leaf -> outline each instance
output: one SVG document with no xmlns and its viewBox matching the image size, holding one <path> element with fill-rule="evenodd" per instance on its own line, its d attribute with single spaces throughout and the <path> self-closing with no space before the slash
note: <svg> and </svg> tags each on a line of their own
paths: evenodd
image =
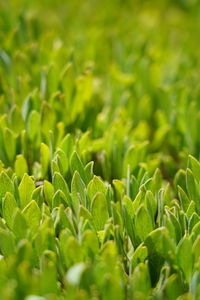
<svg viewBox="0 0 200 300">
<path fill-rule="evenodd" d="M 92 202 L 93 197 L 97 194 L 96 193 L 100 192 L 104 194 L 104 195 L 106 194 L 106 190 L 107 190 L 105 185 L 104 183 L 99 177 L 95 176 L 94 176 L 92 180 L 89 183 L 87 188 L 87 192 L 90 199 Z"/>
<path fill-rule="evenodd" d="M 86 206 L 86 187 L 78 172 L 76 170 L 72 179 L 71 187 L 72 199 L 72 204 L 76 212 L 78 212 L 79 204 L 81 204 L 84 206 Z"/>
<path fill-rule="evenodd" d="M 200 236 L 199 234 L 193 244 L 192 248 L 192 252 L 194 259 L 194 263 L 198 263 L 200 255 Z"/>
<path fill-rule="evenodd" d="M 173 242 L 170 238 L 168 230 L 164 227 L 160 227 L 152 231 L 147 237 L 144 244 L 147 246 L 148 250 L 149 264 L 152 283 L 155 284 L 159 278 L 160 272 L 161 269 L 165 260 L 169 262 L 174 261 L 175 259 L 174 255 L 175 251 L 175 246 Z"/>
<path fill-rule="evenodd" d="M 69 163 L 65 153 L 64 152 L 64 151 L 59 148 L 56 152 L 55 154 L 55 158 L 59 166 L 59 168 L 61 171 L 61 172 L 63 175 L 64 176 L 66 175 L 69 167 Z"/>
<path fill-rule="evenodd" d="M 200 163 L 191 155 L 189 155 L 189 159 L 191 166 L 191 168 L 195 177 L 195 178 L 199 183 L 200 179 Z"/>
<path fill-rule="evenodd" d="M 83 249 L 82 249 L 80 244 L 75 237 L 71 236 L 67 239 L 67 241 L 65 245 L 64 254 L 66 262 L 66 265 L 69 266 L 73 265 L 82 261 L 83 257 Z"/>
<path fill-rule="evenodd" d="M 14 192 L 14 188 L 13 184 L 11 180 L 8 176 L 3 170 L 0 174 L 0 202 L 1 202 L 3 197 L 5 196 L 6 192 L 10 192 L 12 195 Z"/>
<path fill-rule="evenodd" d="M 104 228 L 104 226 L 109 217 L 107 209 L 107 202 L 104 194 L 100 192 L 97 192 L 92 201 L 91 209 L 91 213 L 93 217 L 93 219 L 94 225 L 97 231 L 99 230 L 103 230 Z"/>
<path fill-rule="evenodd" d="M 41 126 L 42 132 L 47 139 L 49 131 L 49 130 L 53 130 L 56 120 L 56 113 L 55 115 L 54 111 L 51 106 L 48 102 L 44 101 L 42 104 L 41 113 Z"/>
<path fill-rule="evenodd" d="M 92 179 L 94 175 L 93 171 L 94 163 L 92 160 L 91 162 L 90 162 L 86 165 L 84 169 L 85 171 L 86 180 L 86 184 L 88 184 Z"/>
<path fill-rule="evenodd" d="M 67 273 L 66 278 L 69 284 L 76 286 L 80 283 L 81 277 L 86 268 L 86 264 L 84 263 L 80 263 L 78 264 L 77 264 L 73 266 L 69 269 Z"/>
<path fill-rule="evenodd" d="M 46 178 L 45 177 L 47 174 L 50 162 L 50 150 L 48 146 L 46 144 L 42 143 L 41 144 L 41 149 L 40 147 L 41 155 L 41 164 L 42 178 Z"/>
<path fill-rule="evenodd" d="M 13 216 L 17 207 L 17 204 L 15 199 L 13 195 L 9 192 L 8 191 L 3 199 L 2 207 L 3 215 L 3 216 L 9 228 L 12 228 L 13 222 Z"/>
<path fill-rule="evenodd" d="M 184 211 L 187 211 L 188 207 L 190 203 L 190 201 L 187 195 L 184 191 L 179 185 L 178 187 L 178 193 L 181 203 L 181 205 Z"/>
<path fill-rule="evenodd" d="M 71 157 L 74 146 L 74 142 L 73 138 L 71 134 L 67 134 L 62 141 L 60 147 L 64 152 L 68 158 Z"/>
<path fill-rule="evenodd" d="M 187 189 L 190 199 L 195 201 L 196 199 L 197 194 L 195 181 L 194 176 L 191 170 L 189 169 L 187 169 L 186 174 L 186 185 Z"/>
<path fill-rule="evenodd" d="M 55 191 L 61 190 L 64 194 L 66 198 L 69 205 L 71 204 L 71 197 L 70 195 L 68 186 L 65 180 L 61 174 L 57 172 L 55 172 L 53 178 L 53 186 Z"/>
<path fill-rule="evenodd" d="M 139 240 L 144 241 L 148 234 L 153 230 L 153 226 L 151 218 L 148 213 L 144 205 L 140 205 L 139 209 L 137 211 L 135 219 L 135 223 L 136 235 L 141 239 Z"/>
<path fill-rule="evenodd" d="M 132 265 L 132 269 L 136 268 L 136 267 L 139 263 L 143 263 L 147 257 L 148 255 L 148 251 L 147 247 L 142 244 L 140 244 L 136 249 L 133 254 L 131 261 Z"/>
<path fill-rule="evenodd" d="M 192 253 L 192 243 L 189 237 L 188 236 L 184 236 L 178 245 L 177 250 L 177 261 L 184 274 L 187 281 L 188 282 L 189 282 L 191 278 L 193 261 L 191 253 Z"/>
<path fill-rule="evenodd" d="M 89 219 L 87 220 L 92 220 L 92 216 L 91 213 L 86 209 L 88 208 L 83 207 L 85 206 L 80 205 L 79 214 L 79 218 L 81 218 L 81 217 L 85 219 L 83 220 Z"/>
<path fill-rule="evenodd" d="M 20 180 L 22 179 L 24 174 L 27 173 L 28 173 L 28 167 L 27 162 L 23 155 L 19 154 L 21 155 L 17 155 L 15 162 L 15 172 L 17 176 L 18 176 Z"/>
<path fill-rule="evenodd" d="M 125 195 L 123 198 L 122 203 L 123 205 L 126 209 L 131 218 L 133 218 L 135 214 L 134 208 L 133 207 L 133 203 L 131 199 L 127 196 Z"/>
<path fill-rule="evenodd" d="M 86 255 L 90 257 L 92 257 L 94 255 L 98 254 L 99 248 L 99 244 L 97 236 L 94 232 L 95 231 L 87 230 L 85 231 L 84 232 L 82 238 L 82 246 Z"/>
<path fill-rule="evenodd" d="M 5 128 L 4 133 L 4 144 L 6 153 L 8 158 L 10 162 L 13 162 L 16 154 L 16 139 L 13 133 L 9 128 Z"/>
<path fill-rule="evenodd" d="M 32 141 L 36 140 L 38 137 L 40 132 L 39 128 L 40 130 L 40 119 L 41 119 L 40 115 L 37 111 L 33 110 L 30 113 L 29 118 L 28 116 L 27 128 L 27 132 L 30 139 Z"/>
<path fill-rule="evenodd" d="M 22 115 L 18 106 L 17 105 L 13 105 L 12 109 L 10 111 L 10 120 L 12 132 L 13 131 L 17 133 L 20 133 L 24 128 L 24 122 L 22 118 Z"/>
<path fill-rule="evenodd" d="M 178 275 L 179 274 L 172 274 L 166 281 L 165 285 L 165 289 L 166 293 L 168 299 L 173 300 L 179 299 L 178 296 L 179 296 L 184 292 L 184 288 L 183 283 Z"/>
<path fill-rule="evenodd" d="M 196 210 L 196 205 L 194 201 L 191 201 L 186 212 L 186 215 L 188 219 L 189 219 Z"/>
<path fill-rule="evenodd" d="M 44 180 L 44 184 L 43 188 L 45 200 L 50 207 L 52 206 L 52 201 L 54 193 L 54 189 L 53 185 L 49 182 L 50 181 Z"/>
<path fill-rule="evenodd" d="M 7 257 L 11 255 L 15 252 L 15 243 L 14 238 L 12 232 L 8 231 L 9 230 L 4 230 L 0 228 L 0 249 L 3 256 Z"/>
<path fill-rule="evenodd" d="M 70 159 L 70 167 L 72 177 L 76 170 L 80 175 L 80 176 L 85 183 L 86 183 L 86 176 L 83 164 L 80 159 L 80 158 L 77 153 L 78 152 L 74 151 Z"/>
<path fill-rule="evenodd" d="M 67 203 L 67 206 L 71 206 L 71 198 L 69 203 L 68 200 L 66 196 L 63 192 L 64 191 L 58 190 L 57 190 L 54 195 L 52 201 L 52 207 L 55 208 L 57 207 L 62 203 L 65 207 Z"/>
<path fill-rule="evenodd" d="M 152 192 L 148 190 L 146 193 L 145 198 L 145 207 L 146 207 L 148 211 L 151 216 L 152 222 L 153 224 L 156 215 L 157 209 L 157 202 Z"/>
<path fill-rule="evenodd" d="M 13 216 L 13 224 L 12 228 L 13 232 L 17 238 L 19 240 L 20 240 L 26 237 L 27 228 L 27 224 L 25 219 L 20 210 L 18 208 L 15 212 L 15 214 Z"/>
<path fill-rule="evenodd" d="M 35 185 L 33 181 L 29 175 L 25 173 L 23 177 L 19 186 L 19 191 L 21 207 L 24 208 L 31 200 L 31 196 L 35 188 Z"/>
<path fill-rule="evenodd" d="M 135 269 L 131 278 L 131 285 L 132 295 L 133 299 L 138 299 L 140 298 L 136 298 L 138 294 L 140 295 L 141 299 L 147 299 L 149 294 L 150 294 L 151 289 L 151 285 L 149 272 L 147 264 L 141 263 L 135 268 Z"/>
<path fill-rule="evenodd" d="M 23 210 L 22 213 L 25 218 L 26 221 L 33 234 L 37 232 L 40 222 L 41 214 L 40 210 L 36 202 L 37 201 L 32 200 Z"/>
</svg>

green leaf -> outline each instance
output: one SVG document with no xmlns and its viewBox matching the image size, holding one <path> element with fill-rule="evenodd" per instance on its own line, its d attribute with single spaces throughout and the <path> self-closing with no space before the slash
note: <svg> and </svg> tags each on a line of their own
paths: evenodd
<svg viewBox="0 0 200 300">
<path fill-rule="evenodd" d="M 59 166 L 59 168 L 61 171 L 61 172 L 63 175 L 64 176 L 67 174 L 69 166 L 69 163 L 67 158 L 66 155 L 63 150 L 59 148 L 56 152 L 55 154 L 55 158 Z"/>
<path fill-rule="evenodd" d="M 168 230 L 164 227 L 159 227 L 151 232 L 147 237 L 145 241 L 145 245 L 147 246 L 148 250 L 148 254 L 150 270 L 151 275 L 152 283 L 155 284 L 159 278 L 161 269 L 165 260 L 168 262 L 174 261 L 175 259 L 174 255 L 175 251 L 175 246 L 169 235 L 169 234 Z"/>
<path fill-rule="evenodd" d="M 137 211 L 135 219 L 135 223 L 136 235 L 141 239 L 139 240 L 144 241 L 147 236 L 153 229 L 152 219 L 151 218 L 149 214 L 144 206 L 145 205 L 141 205 Z"/>
<path fill-rule="evenodd" d="M 195 177 L 195 178 L 199 183 L 200 179 L 200 164 L 193 156 L 189 155 L 189 159 L 191 166 L 191 168 Z"/>
<path fill-rule="evenodd" d="M 40 119 L 41 119 L 40 115 L 37 111 L 33 110 L 32 110 L 29 116 L 27 124 L 27 132 L 29 137 L 32 141 L 37 139 L 39 135 L 40 131 Z"/>
<path fill-rule="evenodd" d="M 82 162 L 81 161 L 81 160 L 76 151 L 74 151 L 70 159 L 70 165 L 71 173 L 72 177 L 74 173 L 77 170 L 80 175 L 83 181 L 86 183 L 86 175 L 84 167 Z"/>
<path fill-rule="evenodd" d="M 11 180 L 8 176 L 3 170 L 0 174 L 0 202 L 1 202 L 3 197 L 5 196 L 6 192 L 10 192 L 12 195 L 14 192 L 14 188 L 13 184 Z"/>
<path fill-rule="evenodd" d="M 97 231 L 99 230 L 103 230 L 104 228 L 104 226 L 109 217 L 107 209 L 107 202 L 104 194 L 100 192 L 97 192 L 92 201 L 91 209 L 91 213 L 93 217 L 93 219 L 94 225 Z"/>
<path fill-rule="evenodd" d="M 40 222 L 41 214 L 40 210 L 36 202 L 37 201 L 32 200 L 23 210 L 22 213 L 25 218 L 26 221 L 33 234 L 37 232 Z"/>
<path fill-rule="evenodd" d="M 15 172 L 17 176 L 18 176 L 20 180 L 22 179 L 24 174 L 27 173 L 28 173 L 28 167 L 27 162 L 23 155 L 19 154 L 21 155 L 17 155 L 15 162 Z"/>
<path fill-rule="evenodd" d="M 44 101 L 42 104 L 41 113 L 41 126 L 42 132 L 47 139 L 49 132 L 49 130 L 53 130 L 54 128 L 55 123 L 56 119 L 56 113 L 55 115 L 54 111 L 51 106 L 48 102 Z"/>
<path fill-rule="evenodd" d="M 24 122 L 22 118 L 22 115 L 18 106 L 16 105 L 14 105 L 11 110 L 10 113 L 10 120 L 12 132 L 13 131 L 17 133 L 19 133 L 23 130 L 24 126 Z"/>
<path fill-rule="evenodd" d="M 80 244 L 75 237 L 71 236 L 67 239 L 67 241 L 65 245 L 64 254 L 67 266 L 69 266 L 73 265 L 82 261 L 83 257 L 83 249 L 82 249 Z"/>
<path fill-rule="evenodd" d="M 72 199 L 72 204 L 76 212 L 78 212 L 79 204 L 81 204 L 84 206 L 86 206 L 86 187 L 78 172 L 76 170 L 72 179 L 71 187 Z"/>
<path fill-rule="evenodd" d="M 35 185 L 33 181 L 29 175 L 25 173 L 23 177 L 19 186 L 19 191 L 21 207 L 24 208 L 31 200 L 31 196 L 35 188 Z"/>
<path fill-rule="evenodd" d="M 184 292 L 184 288 L 183 283 L 178 275 L 179 274 L 173 274 L 166 280 L 165 285 L 165 291 L 168 299 L 173 300 L 179 299 L 178 296 L 179 296 Z"/>
<path fill-rule="evenodd" d="M 70 195 L 68 186 L 65 180 L 61 174 L 57 172 L 55 172 L 53 178 L 53 186 L 55 191 L 61 190 L 64 194 L 67 199 L 68 204 L 70 205 L 71 203 L 71 197 Z"/>
<path fill-rule="evenodd" d="M 191 240 L 188 236 L 184 236 L 178 245 L 177 250 L 177 261 L 184 274 L 187 281 L 188 282 L 190 281 L 192 272 L 193 259 L 191 254 L 192 252 L 192 244 Z"/>
<path fill-rule="evenodd" d="M 4 144 L 6 153 L 8 158 L 10 162 L 13 162 L 16 154 L 16 139 L 13 133 L 10 129 L 6 128 L 4 132 Z"/>
<path fill-rule="evenodd" d="M 122 205 L 123 203 L 123 205 L 126 209 L 131 218 L 133 218 L 135 214 L 134 208 L 133 207 L 133 203 L 131 199 L 127 196 L 125 195 L 123 198 Z"/>
<path fill-rule="evenodd" d="M 9 192 L 8 191 L 3 199 L 2 208 L 3 216 L 9 228 L 12 228 L 13 222 L 13 216 L 17 207 L 17 204 L 15 199 L 13 195 Z"/>
<path fill-rule="evenodd" d="M 94 176 L 92 180 L 89 183 L 87 188 L 87 192 L 90 199 L 91 201 L 93 198 L 96 194 L 96 193 L 100 192 L 104 194 L 105 196 L 107 189 L 104 183 L 99 177 L 95 176 Z"/>
<path fill-rule="evenodd" d="M 25 219 L 20 210 L 18 208 L 15 212 L 15 214 L 13 216 L 13 223 L 12 228 L 13 232 L 17 238 L 19 240 L 20 240 L 26 237 L 27 228 L 27 224 Z"/>
<path fill-rule="evenodd" d="M 179 185 L 178 188 L 178 192 L 179 198 L 181 202 L 181 205 L 184 211 L 187 211 L 188 207 L 190 203 L 190 201 L 187 195 L 184 191 Z"/>
<path fill-rule="evenodd" d="M 93 171 L 94 163 L 92 160 L 91 162 L 90 162 L 86 165 L 84 169 L 85 171 L 86 180 L 86 184 L 88 184 L 92 179 L 94 175 Z"/>
<path fill-rule="evenodd" d="M 88 208 L 83 207 L 85 206 L 80 205 L 79 214 L 79 218 L 81 218 L 81 216 L 84 220 L 89 219 L 87 220 L 92 220 L 92 216 L 91 213 L 86 209 Z"/>
<path fill-rule="evenodd" d="M 52 206 L 52 201 L 54 193 L 54 188 L 53 186 L 49 181 L 45 180 L 44 181 L 43 185 L 44 184 L 43 188 L 45 200 L 50 207 Z"/>
<path fill-rule="evenodd" d="M 138 299 L 138 294 L 139 294 L 141 299 L 147 299 L 150 293 L 151 289 L 151 285 L 150 276 L 147 264 L 141 263 L 135 268 L 135 269 L 131 278 L 131 282 L 132 294 L 133 299 Z"/>
<path fill-rule="evenodd" d="M 136 268 L 136 267 L 139 263 L 143 263 L 147 257 L 148 255 L 148 251 L 147 247 L 142 244 L 140 244 L 136 249 L 133 254 L 131 261 L 132 265 L 132 269 Z"/>
<path fill-rule="evenodd" d="M 189 169 L 187 169 L 186 174 L 186 185 L 187 189 L 190 199 L 195 201 L 196 199 L 197 194 L 195 181 L 194 176 L 191 170 Z"/>
<path fill-rule="evenodd" d="M 50 162 L 50 150 L 48 146 L 46 144 L 42 143 L 41 144 L 41 164 L 42 178 L 46 178 L 45 177 L 47 174 Z"/>
<path fill-rule="evenodd" d="M 60 147 L 64 152 L 65 153 L 67 158 L 71 157 L 74 146 L 74 142 L 73 138 L 71 134 L 67 134 L 62 141 Z"/>
<path fill-rule="evenodd" d="M 85 230 L 82 237 L 82 244 L 85 254 L 90 257 L 94 255 L 98 254 L 99 248 L 99 244 L 97 236 L 94 232 L 90 230 Z"/>
<path fill-rule="evenodd" d="M 6 257 L 7 257 L 14 253 L 15 251 L 15 243 L 14 238 L 12 232 L 8 231 L 9 230 L 4 230 L 0 228 L 0 249 L 2 254 Z"/>
<path fill-rule="evenodd" d="M 194 201 L 191 201 L 186 212 L 186 215 L 188 219 L 189 219 L 196 210 L 196 205 Z"/>
<path fill-rule="evenodd" d="M 194 263 L 197 263 L 199 261 L 200 253 L 200 236 L 199 234 L 193 244 L 192 248 L 192 252 L 194 259 Z"/>
</svg>

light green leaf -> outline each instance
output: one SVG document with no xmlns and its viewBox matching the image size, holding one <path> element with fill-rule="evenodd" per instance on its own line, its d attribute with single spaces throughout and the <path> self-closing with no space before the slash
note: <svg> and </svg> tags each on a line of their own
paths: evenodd
<svg viewBox="0 0 200 300">
<path fill-rule="evenodd" d="M 151 218 L 149 214 L 144 206 L 145 205 L 141 205 L 137 211 L 135 219 L 135 223 L 136 235 L 137 236 L 139 237 L 141 241 L 144 241 L 148 234 L 153 230 L 153 226 Z"/>
<path fill-rule="evenodd" d="M 28 225 L 31 230 L 32 234 L 33 233 L 37 232 L 40 222 L 41 214 L 40 210 L 36 202 L 36 201 L 32 200 L 23 210 L 22 213 L 25 218 L 26 221 Z"/>
<path fill-rule="evenodd" d="M 13 216 L 17 207 L 17 204 L 15 199 L 13 195 L 9 192 L 8 191 L 3 199 L 2 207 L 3 215 L 3 216 L 6 221 L 6 222 L 10 229 L 11 227 L 12 229 L 13 221 Z"/>
<path fill-rule="evenodd" d="M 15 162 L 15 172 L 17 176 L 18 176 L 20 180 L 23 178 L 24 173 L 28 173 L 28 167 L 27 162 L 23 155 L 19 154 L 21 155 L 17 155 Z"/>
<path fill-rule="evenodd" d="M 193 261 L 191 253 L 192 253 L 192 243 L 189 237 L 188 236 L 184 236 L 178 245 L 177 250 L 177 261 L 184 274 L 187 281 L 188 282 L 190 281 L 192 270 Z"/>
<path fill-rule="evenodd" d="M 0 249 L 2 254 L 6 257 L 7 257 L 15 252 L 15 244 L 14 237 L 11 231 L 5 230 L 4 231 L 1 227 L 0 229 Z"/>
<path fill-rule="evenodd" d="M 200 164 L 197 160 L 196 158 L 195 158 L 191 155 L 189 155 L 189 159 L 191 166 L 192 171 L 193 171 L 195 178 L 199 183 L 200 180 Z"/>
<path fill-rule="evenodd" d="M 61 190 L 64 194 L 67 199 L 69 205 L 70 203 L 71 205 L 71 197 L 69 191 L 69 189 L 67 183 L 61 174 L 57 172 L 55 172 L 53 178 L 53 186 L 55 191 Z"/>
<path fill-rule="evenodd" d="M 19 186 L 19 191 L 21 207 L 24 208 L 31 200 L 31 196 L 35 188 L 35 185 L 31 177 L 27 174 L 25 173 L 23 177 Z"/>
<path fill-rule="evenodd" d="M 15 212 L 15 214 L 13 216 L 13 224 L 12 228 L 13 232 L 17 238 L 18 239 L 20 240 L 26 237 L 27 228 L 27 224 L 25 219 L 20 210 L 18 208 Z"/>
<path fill-rule="evenodd" d="M 4 132 L 4 144 L 6 153 L 8 158 L 10 162 L 13 162 L 16 154 L 16 139 L 13 132 L 10 129 L 6 128 Z"/>
<path fill-rule="evenodd" d="M 0 174 L 0 202 L 1 202 L 3 197 L 5 196 L 6 192 L 10 192 L 12 195 L 14 192 L 14 188 L 13 184 L 11 180 L 8 176 L 3 170 Z"/>
<path fill-rule="evenodd" d="M 70 159 L 70 166 L 72 177 L 75 171 L 78 171 L 83 181 L 86 183 L 86 176 L 83 164 L 81 161 L 81 160 L 76 151 L 74 151 Z"/>
<path fill-rule="evenodd" d="M 105 196 L 102 192 L 97 192 L 92 201 L 91 209 L 91 213 L 93 217 L 93 219 L 94 225 L 97 231 L 105 229 L 104 228 L 104 226 L 109 217 L 107 207 L 107 202 Z"/>
<path fill-rule="evenodd" d="M 46 144 L 42 143 L 41 144 L 41 149 L 40 147 L 41 155 L 41 166 L 42 178 L 45 178 L 46 174 L 47 176 L 48 169 L 50 162 L 50 150 L 48 146 Z"/>
<path fill-rule="evenodd" d="M 71 185 L 72 199 L 73 203 L 72 204 L 76 212 L 78 211 L 79 204 L 86 206 L 86 187 L 78 172 L 76 170 L 73 177 Z"/>
<path fill-rule="evenodd" d="M 90 199 L 91 201 L 93 198 L 96 194 L 96 193 L 100 192 L 104 194 L 105 196 L 107 188 L 106 187 L 104 183 L 99 177 L 95 176 L 94 176 L 92 180 L 89 183 L 87 188 L 87 192 Z"/>
</svg>

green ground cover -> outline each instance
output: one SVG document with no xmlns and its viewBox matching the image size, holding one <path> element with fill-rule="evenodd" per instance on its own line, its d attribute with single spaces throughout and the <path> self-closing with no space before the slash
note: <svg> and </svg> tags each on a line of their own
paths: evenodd
<svg viewBox="0 0 200 300">
<path fill-rule="evenodd" d="M 148 300 L 196 300 L 200 299 L 200 93 L 200 57 L 199 44 L 200 22 L 200 5 L 198 0 L 161 1 L 101 0 L 72 1 L 50 0 L 0 0 L 0 300 L 57 300 Z"/>
</svg>

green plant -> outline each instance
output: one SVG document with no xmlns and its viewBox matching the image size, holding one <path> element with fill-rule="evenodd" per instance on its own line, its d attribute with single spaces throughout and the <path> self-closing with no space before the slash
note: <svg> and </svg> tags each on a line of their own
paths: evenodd
<svg viewBox="0 0 200 300">
<path fill-rule="evenodd" d="M 89 0 L 85 1 L 37 0 L 33 1 L 19 0 L 8 1 L 2 0 L 0 4 L 0 153 L 0 299 L 39 300 L 51 299 L 86 300 L 121 300 L 200 299 L 200 188 L 199 136 L 200 120 L 199 51 L 200 7 L 198 1 L 152 1 L 126 0 L 103 1 Z"/>
</svg>

